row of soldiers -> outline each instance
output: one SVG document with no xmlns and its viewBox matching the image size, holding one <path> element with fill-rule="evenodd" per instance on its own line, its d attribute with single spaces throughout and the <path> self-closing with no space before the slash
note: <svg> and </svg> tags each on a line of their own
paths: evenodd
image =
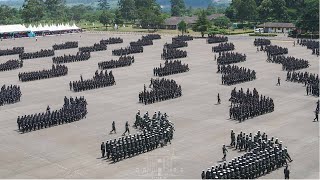
<svg viewBox="0 0 320 180">
<path fill-rule="evenodd" d="M 148 46 L 153 45 L 153 41 L 149 39 L 143 38 L 145 39 L 139 39 L 136 41 L 130 42 L 130 46 Z"/>
<path fill-rule="evenodd" d="M 241 53 L 233 52 L 219 52 L 219 55 L 217 59 L 217 64 L 222 65 L 230 64 L 235 63 L 243 62 L 246 61 L 246 55 L 244 54 L 242 55 Z"/>
<path fill-rule="evenodd" d="M 281 47 L 276 45 L 267 45 L 264 49 L 263 48 L 264 52 L 266 52 L 268 57 L 274 56 L 277 55 L 281 55 L 288 54 L 288 48 Z"/>
<path fill-rule="evenodd" d="M 231 140 L 230 147 L 236 148 L 241 147 L 249 147 L 248 151 L 242 155 L 232 159 L 228 162 L 220 163 L 219 165 L 213 166 L 206 171 L 203 170 L 201 174 L 202 179 L 255 179 L 272 172 L 284 166 L 288 165 L 287 159 L 291 163 L 292 160 L 288 152 L 286 147 L 283 147 L 282 142 L 277 139 L 279 138 L 274 139 L 273 136 L 270 140 L 265 133 L 261 134 L 259 130 L 255 135 L 249 134 L 241 133 L 237 135 L 237 140 L 235 133 L 231 129 Z"/>
<path fill-rule="evenodd" d="M 209 36 L 206 41 L 207 41 L 207 44 L 212 44 L 217 43 L 228 42 L 228 37 L 224 36 Z"/>
<path fill-rule="evenodd" d="M 231 51 L 235 49 L 235 47 L 233 43 L 219 43 L 219 45 L 217 46 L 212 47 L 212 52 L 220 52 L 227 51 Z"/>
<path fill-rule="evenodd" d="M 144 91 L 140 92 L 139 95 L 139 101 L 140 103 L 149 104 L 170 99 L 173 99 L 182 96 L 182 90 L 181 85 L 179 85 L 173 80 L 166 79 L 162 78 L 163 79 L 151 79 L 151 82 L 149 86 L 152 90 L 147 90 L 145 84 L 144 87 Z"/>
<path fill-rule="evenodd" d="M 123 43 L 123 39 L 119 37 L 114 37 L 116 38 L 113 37 L 108 38 L 110 39 L 103 40 L 105 39 L 100 40 L 100 44 L 105 45 L 114 44 L 118 44 Z"/>
<path fill-rule="evenodd" d="M 143 38 L 141 39 L 155 40 L 161 39 L 161 35 L 157 34 L 149 34 L 141 37 Z"/>
<path fill-rule="evenodd" d="M 70 81 L 69 86 L 70 90 L 77 92 L 89 90 L 94 89 L 110 86 L 112 86 L 116 84 L 114 76 L 111 70 L 109 73 L 109 75 L 106 69 L 104 73 L 103 71 L 98 72 L 98 69 L 95 73 L 94 77 L 91 79 L 83 80 L 82 75 L 80 76 L 80 80 L 78 81 Z"/>
<path fill-rule="evenodd" d="M 160 67 L 157 67 L 153 69 L 153 72 L 154 76 L 158 76 L 160 77 L 174 74 L 181 73 L 189 71 L 189 69 L 188 64 L 182 64 L 182 62 L 178 60 L 176 60 L 168 62 L 168 60 L 166 60 L 163 68 L 161 64 L 160 63 Z"/>
<path fill-rule="evenodd" d="M 172 42 L 176 40 L 181 41 L 192 41 L 193 39 L 193 37 L 189 35 L 179 35 L 177 36 L 172 38 Z"/>
<path fill-rule="evenodd" d="M 178 49 L 169 49 L 165 48 L 164 47 L 163 52 L 161 55 L 161 59 L 166 60 L 170 60 L 180 58 L 186 58 L 187 56 L 187 51 L 185 51 Z"/>
<path fill-rule="evenodd" d="M 165 43 L 164 46 L 165 49 L 173 49 L 185 47 L 188 47 L 188 43 L 184 41 L 177 40 L 173 40 L 171 44 Z"/>
<path fill-rule="evenodd" d="M 119 56 L 127 55 L 137 53 L 143 53 L 143 46 L 130 46 L 126 48 L 123 48 L 112 50 L 112 55 Z"/>
<path fill-rule="evenodd" d="M 69 55 L 71 54 L 67 55 L 54 57 L 52 59 L 53 63 L 58 64 L 65 63 L 69 63 L 81 61 L 85 61 L 89 59 L 90 59 L 91 55 L 90 52 L 86 52 L 80 51 L 75 55 Z"/>
<path fill-rule="evenodd" d="M 52 65 L 52 69 L 46 70 L 35 71 L 29 72 L 25 72 L 21 73 L 19 72 L 18 76 L 20 81 L 24 82 L 38 80 L 52 78 L 56 77 L 65 76 L 68 74 L 68 67 L 64 65 Z"/>
<path fill-rule="evenodd" d="M 218 73 L 221 73 L 222 75 L 222 84 L 225 85 L 232 85 L 244 82 L 256 80 L 256 72 L 253 70 L 248 69 L 243 67 L 239 67 L 235 65 L 232 66 L 228 65 L 227 66 L 223 65 L 222 66 L 218 65 Z"/>
<path fill-rule="evenodd" d="M 0 64 L 0 71 L 7 71 L 16 69 L 24 67 L 23 66 L 23 61 L 21 60 L 8 60 L 7 62 Z"/>
<path fill-rule="evenodd" d="M 19 58 L 23 60 L 24 59 L 31 59 L 45 57 L 54 56 L 55 54 L 53 49 L 41 49 L 40 51 L 27 53 L 24 52 L 24 53 L 19 54 Z"/>
<path fill-rule="evenodd" d="M 267 62 L 278 63 L 278 64 L 282 64 L 282 70 L 291 71 L 293 71 L 301 69 L 308 68 L 310 66 L 308 61 L 300 58 L 300 59 L 295 58 L 290 56 L 286 56 L 280 55 L 278 56 L 276 56 L 268 57 Z"/>
<path fill-rule="evenodd" d="M 148 128 L 140 127 L 143 133 L 139 133 L 132 135 L 128 135 L 121 138 L 107 141 L 106 143 L 102 142 L 100 148 L 103 157 L 107 156 L 107 159 L 111 159 L 114 163 L 130 157 L 151 151 L 157 148 L 162 147 L 170 143 L 173 138 L 173 134 L 174 128 L 172 123 L 165 117 L 162 115 L 160 116 L 164 118 L 160 118 L 152 119 L 144 117 L 140 117 L 140 123 L 152 128 Z M 140 116 L 140 111 L 139 111 L 136 116 Z M 126 129 L 128 126 L 128 121 L 126 124 Z M 139 126 L 134 126 L 137 128 Z"/>
<path fill-rule="evenodd" d="M 65 97 L 64 99 L 65 103 L 64 103 L 63 107 L 58 110 L 51 111 L 49 106 L 47 107 L 46 112 L 32 114 L 30 115 L 18 116 L 17 121 L 18 129 L 23 133 L 29 132 L 62 124 L 69 123 L 80 120 L 84 118 L 86 118 L 87 112 L 87 103 L 84 97 L 77 98 L 77 96 L 74 100 L 72 97 L 69 99 Z"/>
<path fill-rule="evenodd" d="M 0 96 L 0 106 L 2 106 L 6 104 L 12 104 L 20 101 L 20 100 L 22 94 L 20 88 L 21 87 L 16 85 L 12 85 L 8 86 L 4 85 L 1 87 Z"/>
<path fill-rule="evenodd" d="M 304 83 L 304 86 L 306 86 L 306 89 L 307 95 L 312 95 L 318 97 L 319 97 L 319 76 L 318 74 L 314 74 L 307 72 L 289 72 L 288 70 L 286 80 L 288 81 L 300 83 Z"/>
<path fill-rule="evenodd" d="M 264 46 L 271 45 L 271 41 L 269 39 L 259 38 L 255 38 L 254 43 L 253 42 L 254 46 Z"/>
<path fill-rule="evenodd" d="M 274 111 L 274 103 L 272 98 L 266 97 L 261 95 L 259 99 L 259 93 L 258 93 L 255 88 L 252 93 L 251 93 L 248 88 L 247 93 L 243 92 L 242 88 L 237 93 L 236 88 L 234 88 L 231 93 L 231 97 L 229 100 L 231 101 L 231 105 L 229 111 L 229 118 L 232 119 L 237 120 L 240 122 L 250 118 L 272 112 Z"/>
<path fill-rule="evenodd" d="M 13 47 L 12 49 L 0 50 L 0 56 L 4 56 L 11 55 L 20 54 L 24 53 L 24 47 Z"/>
<path fill-rule="evenodd" d="M 76 41 L 70 41 L 60 44 L 55 44 L 51 47 L 55 50 L 60 50 L 67 49 L 78 48 L 78 42 Z"/>
<path fill-rule="evenodd" d="M 94 43 L 94 44 L 93 46 L 81 47 L 80 46 L 79 51 L 84 52 L 92 52 L 99 51 L 103 51 L 107 50 L 107 45 L 99 43 Z"/>
<path fill-rule="evenodd" d="M 315 40 L 304 39 L 300 39 L 300 41 L 298 38 L 297 42 L 299 45 L 306 46 L 308 50 L 309 49 L 313 50 L 312 51 L 312 54 L 314 54 L 318 56 L 319 56 L 319 41 Z"/>
<path fill-rule="evenodd" d="M 132 63 L 134 63 L 134 56 L 120 56 L 118 60 L 114 60 L 99 62 L 98 65 L 99 69 L 105 70 L 106 69 L 118 68 L 119 67 L 131 66 Z"/>
</svg>

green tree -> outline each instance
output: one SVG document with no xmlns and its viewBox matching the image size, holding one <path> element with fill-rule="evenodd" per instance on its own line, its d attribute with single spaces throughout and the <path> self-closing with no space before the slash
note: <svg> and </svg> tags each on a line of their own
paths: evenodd
<svg viewBox="0 0 320 180">
<path fill-rule="evenodd" d="M 107 31 L 108 27 L 107 29 L 108 24 L 109 24 L 113 21 L 113 17 L 111 13 L 108 11 L 103 11 L 100 16 L 99 19 L 100 23 L 102 23 L 106 28 Z"/>
<path fill-rule="evenodd" d="M 184 1 L 185 0 L 170 0 L 171 6 L 171 15 L 174 16 L 181 16 L 185 14 L 186 8 Z"/>
<path fill-rule="evenodd" d="M 98 5 L 100 9 L 105 11 L 110 9 L 110 6 L 108 0 L 99 0 L 98 3 Z"/>
<path fill-rule="evenodd" d="M 265 22 L 269 20 L 267 19 L 269 19 L 272 12 L 272 1 L 270 0 L 264 0 L 260 3 L 262 4 L 258 7 L 258 11 L 259 17 L 261 22 Z"/>
<path fill-rule="evenodd" d="M 178 23 L 178 30 L 181 31 L 182 35 L 186 32 L 187 28 L 187 23 L 184 21 L 182 21 Z"/>
<path fill-rule="evenodd" d="M 215 6 L 214 7 L 212 3 L 210 4 L 209 4 L 206 10 L 207 14 L 208 15 L 209 15 L 213 14 L 217 12 L 217 10 Z"/>
<path fill-rule="evenodd" d="M 120 9 L 116 9 L 115 11 L 114 24 L 115 24 L 119 25 L 124 24 L 124 20 L 123 19 L 120 11 L 118 10 Z"/>
<path fill-rule="evenodd" d="M 305 0 L 305 1 L 302 7 L 302 12 L 297 22 L 297 26 L 300 28 L 309 32 L 319 32 L 319 0 Z"/>
<path fill-rule="evenodd" d="M 288 19 L 287 9 L 286 5 L 285 0 L 271 0 L 272 2 L 272 12 L 273 18 L 279 21 L 287 21 Z"/>
<path fill-rule="evenodd" d="M 230 19 L 236 19 L 236 12 L 235 8 L 231 5 L 230 6 L 226 8 L 225 12 L 225 16 L 229 18 Z"/>
<path fill-rule="evenodd" d="M 29 23 L 39 22 L 44 16 L 45 12 L 44 4 L 43 0 L 25 0 L 25 1 L 22 7 L 22 15 L 24 22 Z"/>
<path fill-rule="evenodd" d="M 195 25 L 194 24 L 193 30 L 197 32 L 200 32 L 202 36 L 203 38 L 205 33 L 211 25 L 208 19 L 207 20 L 207 15 L 205 10 L 202 10 L 199 15 Z"/>
<path fill-rule="evenodd" d="M 133 0 L 119 0 L 118 4 L 119 8 L 119 10 L 123 18 L 128 21 L 132 21 L 136 19 L 137 14 L 136 13 L 135 1 Z"/>
<path fill-rule="evenodd" d="M 66 9 L 65 11 L 66 5 L 66 1 L 64 0 L 48 0 L 44 1 L 44 2 L 47 18 L 49 19 L 56 20 L 54 21 L 60 20 L 65 18 L 66 14 Z"/>
<path fill-rule="evenodd" d="M 219 17 L 213 20 L 213 24 L 218 27 L 220 28 L 224 28 L 226 29 L 230 26 L 231 22 L 229 18 L 225 16 L 220 16 L 222 17 Z"/>
<path fill-rule="evenodd" d="M 252 20 L 256 18 L 257 10 L 257 8 L 255 0 L 236 0 L 235 3 L 236 15 L 237 19 L 241 21 L 248 20 Z"/>
</svg>

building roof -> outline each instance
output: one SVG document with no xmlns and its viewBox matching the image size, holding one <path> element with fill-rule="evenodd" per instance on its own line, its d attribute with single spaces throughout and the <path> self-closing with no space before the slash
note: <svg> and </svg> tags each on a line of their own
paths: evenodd
<svg viewBox="0 0 320 180">
<path fill-rule="evenodd" d="M 223 14 L 213 14 L 209 16 L 208 17 L 208 18 L 210 21 L 215 19 L 219 17 L 226 16 Z"/>
<path fill-rule="evenodd" d="M 269 28 L 295 28 L 295 25 L 292 23 L 280 23 L 266 22 L 268 23 L 261 24 L 256 27 Z"/>
<path fill-rule="evenodd" d="M 164 23 L 166 25 L 171 25 L 169 26 L 177 25 L 183 20 L 188 24 L 192 24 L 196 23 L 196 22 L 198 18 L 199 17 L 195 16 L 189 17 L 190 16 L 176 17 L 175 16 L 173 17 L 167 18 Z M 208 15 L 208 20 L 212 20 L 218 17 L 224 16 L 224 14 L 213 14 L 209 16 Z"/>
</svg>

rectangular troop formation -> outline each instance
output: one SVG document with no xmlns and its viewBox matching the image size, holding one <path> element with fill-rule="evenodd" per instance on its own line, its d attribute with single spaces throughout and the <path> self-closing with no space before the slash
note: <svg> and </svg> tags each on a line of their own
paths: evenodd
<svg viewBox="0 0 320 180">
<path fill-rule="evenodd" d="M 218 73 L 221 73 L 222 75 L 222 84 L 225 85 L 232 85 L 245 82 L 252 81 L 256 79 L 256 72 L 253 70 L 248 69 L 243 67 L 239 67 L 235 65 L 232 66 L 228 65 L 227 66 L 223 65 L 222 66 L 218 65 Z"/>
<path fill-rule="evenodd" d="M 0 50 L 0 56 L 4 56 L 13 55 L 20 54 L 24 53 L 24 47 L 13 47 L 12 49 Z"/>
<path fill-rule="evenodd" d="M 78 48 L 78 42 L 74 41 L 75 42 L 71 41 L 73 42 L 67 42 L 60 44 L 56 44 L 52 46 L 53 50 L 62 50 L 67 49 Z"/>
<path fill-rule="evenodd" d="M 188 45 L 186 41 L 190 41 L 194 39 L 192 38 L 194 37 L 190 36 L 182 35 L 184 36 L 180 36 L 174 37 L 172 39 L 172 43 L 170 44 L 165 43 L 163 50 L 163 52 L 161 55 L 161 59 L 166 60 L 170 60 L 180 58 L 186 58 L 187 56 L 187 51 L 184 51 L 176 48 L 178 48 L 187 47 Z"/>
<path fill-rule="evenodd" d="M 228 42 L 228 37 L 224 36 L 209 36 L 206 41 L 208 45 L 209 44 L 220 43 L 224 42 Z"/>
<path fill-rule="evenodd" d="M 52 69 L 48 70 L 35 71 L 29 72 L 25 72 L 21 73 L 19 72 L 18 76 L 20 81 L 24 82 L 31 81 L 39 80 L 43 79 L 47 79 L 56 77 L 65 76 L 68 74 L 68 67 L 67 67 L 63 65 L 52 65 Z"/>
<path fill-rule="evenodd" d="M 316 97 L 319 97 L 319 76 L 318 74 L 314 74 L 307 72 L 292 72 L 288 71 L 287 74 L 286 81 L 288 81 L 298 83 L 303 83 L 306 88 L 306 91 L 307 95 L 312 95 Z"/>
<path fill-rule="evenodd" d="M 158 77 L 166 76 L 179 73 L 183 73 L 189 71 L 189 69 L 188 64 L 182 64 L 182 62 L 178 60 L 168 62 L 168 60 L 166 60 L 164 65 L 163 68 L 161 63 L 160 66 L 161 67 L 157 67 L 153 69 L 153 72 L 154 76 L 160 76 Z"/>
<path fill-rule="evenodd" d="M 114 60 L 99 62 L 98 64 L 98 68 L 103 70 L 108 69 L 118 68 L 120 67 L 131 66 L 134 62 L 134 56 L 120 56 L 118 60 Z"/>
<path fill-rule="evenodd" d="M 3 63 L 0 64 L 0 71 L 7 71 L 16 69 L 24 67 L 23 66 L 23 61 L 21 60 L 8 60 L 7 62 Z"/>
<path fill-rule="evenodd" d="M 12 85 L 8 86 L 4 85 L 1 87 L 0 96 L 0 106 L 2 106 L 8 104 L 12 104 L 20 101 L 20 100 L 22 94 L 20 90 L 20 86 L 14 85 Z"/>
<path fill-rule="evenodd" d="M 299 40 L 298 38 L 297 43 L 298 44 L 302 46 L 306 46 L 308 50 L 309 49 L 312 50 L 312 54 L 315 55 L 319 56 L 319 40 L 315 40 L 301 39 Z"/>
</svg>

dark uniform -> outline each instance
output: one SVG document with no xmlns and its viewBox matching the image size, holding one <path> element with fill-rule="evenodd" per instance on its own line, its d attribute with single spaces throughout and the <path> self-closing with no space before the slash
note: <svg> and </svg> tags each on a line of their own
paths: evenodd
<svg viewBox="0 0 320 180">
<path fill-rule="evenodd" d="M 115 122 L 113 120 L 112 125 L 112 131 L 111 129 L 110 134 L 113 132 L 117 133 L 116 132 Z"/>
<path fill-rule="evenodd" d="M 104 142 L 101 143 L 101 148 L 102 158 L 106 157 L 105 156 L 106 149 L 104 148 L 106 148 Z"/>
</svg>

